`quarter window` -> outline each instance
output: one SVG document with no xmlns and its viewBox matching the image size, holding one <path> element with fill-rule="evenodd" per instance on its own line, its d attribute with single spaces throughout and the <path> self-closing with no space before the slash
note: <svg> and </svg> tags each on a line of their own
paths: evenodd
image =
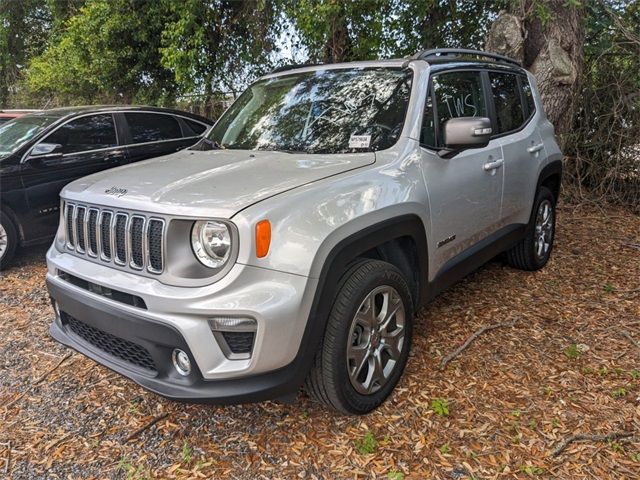
<svg viewBox="0 0 640 480">
<path fill-rule="evenodd" d="M 87 116 L 70 121 L 56 130 L 45 139 L 46 143 L 62 144 L 62 153 L 67 154 L 99 149 L 108 148 L 117 146 L 117 139 L 113 119 L 111 114 L 101 114 L 97 115 Z"/>
<path fill-rule="evenodd" d="M 528 112 L 528 117 L 530 117 L 534 114 L 535 110 L 535 104 L 531 87 L 528 80 L 523 77 L 521 81 L 524 95 L 525 102 L 527 106 Z"/>
<path fill-rule="evenodd" d="M 442 73 L 434 77 L 431 84 L 431 92 L 428 97 L 424 115 L 421 136 L 421 144 L 436 148 L 444 146 L 443 132 L 445 122 L 451 118 L 464 117 L 487 117 L 487 107 L 485 102 L 480 72 L 474 71 Z"/>
<path fill-rule="evenodd" d="M 182 138 L 182 133 L 178 121 L 170 115 L 151 113 L 125 113 L 125 117 L 129 127 L 133 144 L 160 141 Z"/>
<path fill-rule="evenodd" d="M 194 135 L 200 135 L 204 133 L 207 128 L 207 126 L 198 122 L 185 119 L 184 120 L 185 122 L 189 128 L 190 128 Z M 191 135 L 186 135 L 189 136 Z"/>
<path fill-rule="evenodd" d="M 490 72 L 489 75 L 492 93 L 494 99 L 498 134 L 505 133 L 519 129 L 524 124 L 524 112 L 518 85 L 517 77 L 512 74 Z"/>
</svg>

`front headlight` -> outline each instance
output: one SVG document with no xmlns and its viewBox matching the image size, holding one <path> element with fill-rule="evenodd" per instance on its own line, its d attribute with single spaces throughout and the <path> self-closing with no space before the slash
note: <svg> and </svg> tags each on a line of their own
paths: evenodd
<svg viewBox="0 0 640 480">
<path fill-rule="evenodd" d="M 221 268 L 228 260 L 231 253 L 231 232 L 226 224 L 218 221 L 196 221 L 192 229 L 191 239 L 193 251 L 200 262 L 204 265 L 210 268 Z"/>
</svg>

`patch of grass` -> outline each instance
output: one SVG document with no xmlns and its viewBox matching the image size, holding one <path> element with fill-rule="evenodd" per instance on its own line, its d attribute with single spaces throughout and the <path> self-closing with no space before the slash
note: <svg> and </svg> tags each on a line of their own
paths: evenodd
<svg viewBox="0 0 640 480">
<path fill-rule="evenodd" d="M 617 375 L 615 376 L 620 376 L 624 373 L 624 369 L 617 367 L 613 369 L 613 372 Z"/>
<path fill-rule="evenodd" d="M 613 452 L 620 453 L 624 453 L 624 449 L 622 445 L 619 443 L 615 441 L 610 441 L 609 444 L 610 447 Z"/>
<path fill-rule="evenodd" d="M 603 288 L 606 293 L 615 293 L 616 291 L 616 287 L 615 287 L 610 283 L 606 283 Z"/>
<path fill-rule="evenodd" d="M 615 389 L 611 392 L 611 396 L 614 398 L 620 398 L 624 397 L 627 393 L 626 389 L 624 387 L 620 387 L 616 389 Z"/>
<path fill-rule="evenodd" d="M 387 477 L 388 480 L 404 480 L 405 476 L 405 474 L 399 470 L 393 469 L 392 470 L 388 472 Z"/>
<path fill-rule="evenodd" d="M 450 453 L 451 449 L 448 443 L 445 443 L 439 447 L 439 451 L 443 454 L 447 454 Z"/>
<path fill-rule="evenodd" d="M 634 380 L 636 380 L 640 378 L 640 371 L 636 369 L 632 369 L 632 370 L 628 372 L 629 376 Z"/>
<path fill-rule="evenodd" d="M 538 428 L 538 423 L 535 419 L 531 419 L 528 425 L 530 429 L 535 430 Z"/>
<path fill-rule="evenodd" d="M 511 415 L 517 418 L 519 418 L 521 415 L 521 411 L 518 409 L 516 409 L 511 412 Z"/>
<path fill-rule="evenodd" d="M 371 454 L 375 452 L 378 446 L 378 443 L 372 431 L 368 430 L 364 435 L 362 439 L 356 441 L 355 444 L 356 450 L 362 455 L 366 455 Z"/>
<path fill-rule="evenodd" d="M 569 359 L 572 360 L 579 358 L 580 354 L 580 352 L 576 344 L 574 343 L 573 343 L 567 347 L 564 351 L 565 356 Z"/>
<path fill-rule="evenodd" d="M 147 478 L 144 474 L 144 470 L 142 465 L 140 465 L 136 468 L 127 457 L 122 457 L 118 463 L 116 471 L 125 475 L 125 480 L 135 480 Z"/>
<path fill-rule="evenodd" d="M 193 459 L 193 451 L 190 445 L 185 441 L 183 444 L 181 451 L 181 457 L 182 463 L 187 464 L 187 465 L 191 463 Z"/>
<path fill-rule="evenodd" d="M 449 405 L 447 399 L 438 398 L 431 401 L 431 408 L 437 415 L 444 416 L 449 416 Z"/>
<path fill-rule="evenodd" d="M 553 418 L 551 421 L 551 424 L 553 428 L 558 428 L 561 424 L 561 423 L 557 418 Z"/>
<path fill-rule="evenodd" d="M 633 461 L 637 463 L 640 463 L 640 453 L 636 452 L 634 452 L 629 454 L 629 458 Z"/>
<path fill-rule="evenodd" d="M 598 375 L 603 376 L 609 375 L 608 374 L 609 372 L 607 368 L 605 367 L 603 367 L 598 370 Z"/>
<path fill-rule="evenodd" d="M 529 476 L 536 476 L 541 475 L 545 472 L 542 468 L 532 465 L 521 465 L 520 467 L 520 471 L 525 474 Z"/>
</svg>

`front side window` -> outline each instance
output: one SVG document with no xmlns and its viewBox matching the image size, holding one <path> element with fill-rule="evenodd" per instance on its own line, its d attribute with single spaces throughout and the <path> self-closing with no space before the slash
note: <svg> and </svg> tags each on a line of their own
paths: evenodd
<svg viewBox="0 0 640 480">
<path fill-rule="evenodd" d="M 209 140 L 230 149 L 293 151 L 303 151 L 307 153 L 336 153 L 373 151 L 389 148 L 397 141 L 401 133 L 411 91 L 412 71 L 390 68 L 355 68 L 322 70 L 286 75 L 260 80 L 247 89 L 222 117 L 208 135 Z"/>
<path fill-rule="evenodd" d="M 492 94 L 495 104 L 496 118 L 498 130 L 498 134 L 505 133 L 519 129 L 524 124 L 524 113 L 522 104 L 516 75 L 512 74 L 493 72 L 489 72 L 489 76 Z"/>
<path fill-rule="evenodd" d="M 15 152 L 28 142 L 33 139 L 49 126 L 59 119 L 59 117 L 41 116 L 31 116 L 27 115 L 15 119 L 0 126 L 0 159 L 8 156 Z"/>
<path fill-rule="evenodd" d="M 437 148 L 444 146 L 444 124 L 448 119 L 460 117 L 488 117 L 487 108 L 484 96 L 480 72 L 474 71 L 462 71 L 437 74 L 432 80 L 423 118 L 421 137 L 421 143 L 426 146 Z"/>
<path fill-rule="evenodd" d="M 113 147 L 117 146 L 117 138 L 113 119 L 111 114 L 100 114 L 81 117 L 65 124 L 46 137 L 43 141 L 47 143 L 59 144 L 62 145 L 62 153 L 67 154 Z"/>
<path fill-rule="evenodd" d="M 178 121 L 170 115 L 153 113 L 124 113 L 125 117 L 130 130 L 133 144 L 177 139 L 182 137 L 182 133 Z"/>
</svg>

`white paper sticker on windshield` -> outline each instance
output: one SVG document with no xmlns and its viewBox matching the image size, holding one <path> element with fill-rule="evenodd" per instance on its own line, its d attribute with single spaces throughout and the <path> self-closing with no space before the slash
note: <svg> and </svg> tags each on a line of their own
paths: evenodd
<svg viewBox="0 0 640 480">
<path fill-rule="evenodd" d="M 368 148 L 370 145 L 371 135 L 351 135 L 349 141 L 349 148 Z"/>
</svg>

